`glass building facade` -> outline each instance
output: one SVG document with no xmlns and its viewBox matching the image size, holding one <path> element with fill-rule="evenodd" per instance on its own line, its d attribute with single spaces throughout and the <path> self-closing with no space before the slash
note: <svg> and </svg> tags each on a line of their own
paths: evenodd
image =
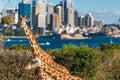
<svg viewBox="0 0 120 80">
<path fill-rule="evenodd" d="M 47 0 L 34 0 L 32 1 L 33 7 L 39 6 L 41 10 L 40 11 L 41 14 L 46 14 L 46 8 Z"/>
<path fill-rule="evenodd" d="M 67 9 L 73 9 L 74 7 L 74 1 L 72 0 L 63 0 L 61 1 L 62 9 L 62 22 L 65 26 L 67 24 L 66 21 L 67 17 L 65 16 L 69 14 L 67 14 Z"/>
<path fill-rule="evenodd" d="M 66 8 L 74 8 L 74 5 L 73 0 L 65 0 L 65 4 Z"/>
<path fill-rule="evenodd" d="M 19 18 L 20 20 L 20 15 L 24 16 L 25 14 L 27 19 L 30 18 L 31 19 L 31 9 L 31 4 L 27 3 L 19 3 L 19 8 L 18 15 L 19 13 Z M 27 24 L 30 28 L 31 27 L 31 20 L 30 21 L 30 22 L 27 22 Z"/>
</svg>

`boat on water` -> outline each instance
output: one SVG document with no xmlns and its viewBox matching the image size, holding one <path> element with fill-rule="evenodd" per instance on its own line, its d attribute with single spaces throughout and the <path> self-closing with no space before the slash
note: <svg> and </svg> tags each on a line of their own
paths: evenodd
<svg viewBox="0 0 120 80">
<path fill-rule="evenodd" d="M 45 42 L 47 43 L 39 43 L 39 45 L 50 45 L 50 42 Z"/>
<path fill-rule="evenodd" d="M 8 39 L 5 40 L 8 42 L 10 42 L 12 40 L 8 38 Z"/>
</svg>

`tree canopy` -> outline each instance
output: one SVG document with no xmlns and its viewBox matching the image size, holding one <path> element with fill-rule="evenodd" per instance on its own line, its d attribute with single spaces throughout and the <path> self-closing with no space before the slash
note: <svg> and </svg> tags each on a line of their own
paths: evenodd
<svg viewBox="0 0 120 80">
<path fill-rule="evenodd" d="M 4 24 L 11 25 L 9 24 L 14 24 L 15 20 L 14 15 L 10 14 L 10 15 L 3 16 L 1 19 L 1 23 Z"/>
</svg>

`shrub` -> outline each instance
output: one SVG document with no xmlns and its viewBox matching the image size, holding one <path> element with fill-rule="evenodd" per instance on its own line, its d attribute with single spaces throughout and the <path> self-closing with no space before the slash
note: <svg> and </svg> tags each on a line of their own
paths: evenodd
<svg viewBox="0 0 120 80">
<path fill-rule="evenodd" d="M 84 77 L 92 77 L 94 75 L 95 71 L 94 72 L 95 68 L 95 65 L 93 60 L 94 54 L 94 53 L 93 49 L 88 47 L 89 46 L 83 46 L 83 45 L 79 47 L 72 44 L 68 44 L 70 45 L 64 45 L 60 51 L 59 49 L 59 52 L 56 51 L 55 50 L 53 54 L 50 50 L 51 55 L 52 53 L 54 57 L 55 55 L 55 60 L 56 62 L 61 64 L 67 67 L 67 68 L 72 74 Z M 56 52 L 58 53 L 56 54 L 55 52 Z"/>
<path fill-rule="evenodd" d="M 35 70 L 33 70 L 25 71 L 24 68 L 27 62 L 31 56 L 29 53 L 31 52 L 23 51 L 17 51 L 13 50 L 15 51 L 7 50 L 4 52 L 0 52 L 0 78 L 3 80 L 37 80 L 36 77 L 35 73 L 34 75 Z"/>
<path fill-rule="evenodd" d="M 31 49 L 21 44 L 16 44 L 9 47 L 6 47 L 6 49 L 13 50 L 29 50 Z"/>
</svg>

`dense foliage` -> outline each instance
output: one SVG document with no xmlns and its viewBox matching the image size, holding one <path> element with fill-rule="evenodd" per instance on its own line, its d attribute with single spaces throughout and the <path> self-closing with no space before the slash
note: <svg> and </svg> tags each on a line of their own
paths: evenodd
<svg viewBox="0 0 120 80">
<path fill-rule="evenodd" d="M 64 45 L 62 49 L 60 50 L 51 50 L 50 53 L 51 54 L 54 56 L 55 56 L 55 61 L 62 64 L 62 65 L 66 66 L 69 71 L 71 71 L 72 74 L 84 77 L 92 77 L 95 73 L 95 69 L 94 71 L 95 67 L 94 58 L 93 58 L 95 54 L 93 50 L 94 49 L 92 49 L 87 46 L 82 46 L 78 47 L 74 45 L 70 44 L 71 45 Z"/>
<path fill-rule="evenodd" d="M 29 50 L 31 49 L 23 45 L 19 44 L 15 44 L 9 47 L 6 47 L 6 49 L 11 50 Z"/>
<path fill-rule="evenodd" d="M 6 51 L 1 51 L 0 54 L 0 80 L 37 80 L 36 77 L 35 72 L 34 74 L 35 70 L 25 71 L 24 66 L 25 68 L 25 65 L 31 56 L 31 53 L 27 51 L 19 51 L 5 50 Z"/>
<path fill-rule="evenodd" d="M 1 23 L 4 24 L 11 25 L 9 24 L 14 24 L 15 20 L 14 15 L 6 15 L 8 16 L 3 16 L 1 19 Z"/>
<path fill-rule="evenodd" d="M 71 44 L 62 46 L 62 49 L 56 49 L 47 51 L 49 52 L 49 53 L 57 63 L 64 65 L 69 70 L 71 74 L 76 75 L 81 77 L 85 80 L 120 80 L 120 57 L 120 46 L 115 44 L 109 45 L 104 43 L 99 47 L 97 47 L 91 48 L 85 45 L 77 46 Z M 4 51 L 2 52 L 1 50 L 0 55 L 0 74 L 1 72 L 0 78 L 4 80 L 37 80 L 37 77 L 39 77 L 35 75 L 35 70 L 31 70 L 27 71 L 24 70 L 24 67 L 31 57 L 32 57 L 31 53 L 32 52 L 23 46 L 20 47 L 20 44 L 19 46 L 15 45 L 15 47 L 10 47 Z M 15 50 L 16 49 L 18 50 Z"/>
</svg>

